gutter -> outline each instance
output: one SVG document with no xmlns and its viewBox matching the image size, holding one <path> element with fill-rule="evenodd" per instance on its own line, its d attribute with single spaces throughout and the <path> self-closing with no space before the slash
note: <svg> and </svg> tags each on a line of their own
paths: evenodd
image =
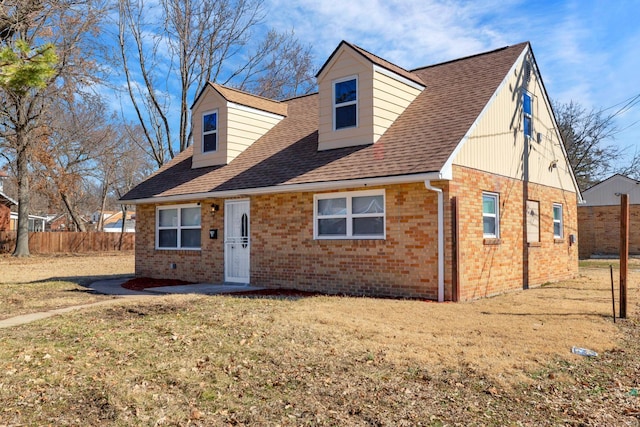
<svg viewBox="0 0 640 427">
<path fill-rule="evenodd" d="M 438 302 L 444 302 L 444 197 L 443 190 L 432 186 L 431 180 L 425 180 L 424 182 L 426 189 L 433 191 L 437 193 L 438 207 L 438 285 Z"/>
<path fill-rule="evenodd" d="M 430 173 L 423 173 L 411 175 L 403 175 L 358 179 L 295 184 L 287 184 L 265 187 L 205 192 L 185 194 L 165 196 L 159 196 L 137 199 L 120 199 L 119 201 L 130 205 L 145 204 L 153 204 L 183 202 L 213 198 L 245 197 L 255 195 L 262 195 L 291 192 L 301 192 L 324 191 L 351 188 L 388 185 L 421 182 L 427 180 L 443 179 L 440 173 L 436 172 Z"/>
</svg>

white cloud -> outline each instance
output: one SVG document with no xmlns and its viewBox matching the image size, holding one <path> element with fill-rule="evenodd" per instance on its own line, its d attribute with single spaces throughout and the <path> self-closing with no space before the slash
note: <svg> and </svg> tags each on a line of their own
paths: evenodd
<svg viewBox="0 0 640 427">
<path fill-rule="evenodd" d="M 346 2 L 307 0 L 266 0 L 267 24 L 282 30 L 294 29 L 301 42 L 311 44 L 320 66 L 342 39 L 356 44 L 388 60 L 408 69 L 428 65 L 525 41 L 531 41 L 549 96 L 560 102 L 576 101 L 587 108 L 606 108 L 640 92 L 640 79 L 636 76 L 640 66 L 640 57 L 637 53 L 640 42 L 640 28 L 636 23 L 640 1 L 602 2 L 595 0 L 545 0 L 533 2 L 522 0 L 494 0 L 479 2 L 456 0 L 394 0 L 382 1 L 353 0 Z M 621 146 L 640 145 L 640 124 L 636 124 L 617 136 Z M 640 119 L 640 104 L 619 119 L 618 127 L 626 127 Z"/>
</svg>

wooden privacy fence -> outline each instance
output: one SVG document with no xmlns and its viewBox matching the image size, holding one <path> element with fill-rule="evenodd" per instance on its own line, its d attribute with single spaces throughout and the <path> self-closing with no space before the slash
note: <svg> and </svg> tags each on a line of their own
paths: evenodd
<svg viewBox="0 0 640 427">
<path fill-rule="evenodd" d="M 29 232 L 29 248 L 31 253 L 38 254 L 63 253 L 102 252 L 119 250 L 120 233 L 96 232 Z M 16 242 L 17 233 L 13 231 L 7 232 L 0 232 L 0 253 L 9 253 L 14 251 Z M 124 233 L 121 250 L 126 251 L 134 250 L 135 245 L 135 233 Z"/>
</svg>

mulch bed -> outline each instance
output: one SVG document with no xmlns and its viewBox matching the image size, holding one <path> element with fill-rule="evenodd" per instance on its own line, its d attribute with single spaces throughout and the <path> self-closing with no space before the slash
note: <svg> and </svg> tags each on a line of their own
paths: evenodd
<svg viewBox="0 0 640 427">
<path fill-rule="evenodd" d="M 156 279 L 145 277 L 140 277 L 128 280 L 121 286 L 127 289 L 137 291 L 143 291 L 148 288 L 185 285 L 193 284 L 195 283 L 176 279 Z M 240 292 L 230 292 L 229 294 L 241 296 L 266 296 L 289 297 L 298 297 L 298 298 L 322 295 L 322 293 L 296 290 L 292 289 L 264 289 L 260 290 L 256 290 Z"/>
<path fill-rule="evenodd" d="M 184 281 L 175 279 L 156 279 L 145 277 L 140 277 L 131 279 L 125 282 L 122 286 L 127 289 L 137 291 L 142 291 L 147 288 L 184 285 L 193 284 L 193 282 Z"/>
</svg>

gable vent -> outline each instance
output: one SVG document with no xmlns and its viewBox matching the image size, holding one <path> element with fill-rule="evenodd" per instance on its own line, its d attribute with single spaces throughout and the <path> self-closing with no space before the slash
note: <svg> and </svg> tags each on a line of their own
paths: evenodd
<svg viewBox="0 0 640 427">
<path fill-rule="evenodd" d="M 523 84 L 526 88 L 527 87 L 530 81 L 531 75 L 531 65 L 529 61 L 530 60 L 525 59 L 523 66 Z"/>
</svg>

